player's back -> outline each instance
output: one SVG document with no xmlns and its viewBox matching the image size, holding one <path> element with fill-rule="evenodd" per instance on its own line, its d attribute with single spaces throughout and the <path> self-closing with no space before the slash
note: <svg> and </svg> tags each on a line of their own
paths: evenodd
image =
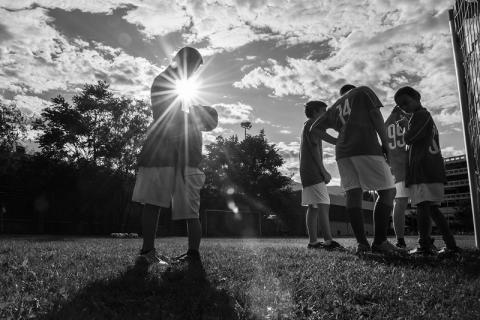
<svg viewBox="0 0 480 320">
<path fill-rule="evenodd" d="M 405 115 L 399 107 L 395 107 L 390 115 L 385 122 L 387 134 L 388 147 L 390 151 L 390 165 L 396 182 L 400 182 L 405 180 L 405 173 L 408 160 L 408 152 L 406 148 L 406 144 L 404 138 L 404 129 L 400 126 L 398 122 L 404 120 Z"/>
<path fill-rule="evenodd" d="M 383 155 L 373 123 L 370 117 L 370 112 L 383 106 L 375 94 L 369 87 L 363 86 L 351 90 L 334 103 L 328 110 L 330 121 L 333 125 L 332 127 L 339 132 L 338 140 L 336 146 L 336 156 L 337 160 L 343 158 L 364 155 Z"/>
</svg>

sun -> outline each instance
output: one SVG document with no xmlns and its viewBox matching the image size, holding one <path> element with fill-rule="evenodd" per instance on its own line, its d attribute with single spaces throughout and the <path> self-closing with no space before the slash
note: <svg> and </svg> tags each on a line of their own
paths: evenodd
<svg viewBox="0 0 480 320">
<path fill-rule="evenodd" d="M 178 99 L 182 102 L 182 106 L 185 111 L 188 111 L 188 108 L 197 100 L 199 93 L 199 84 L 194 77 L 190 77 L 192 78 L 187 78 L 179 79 L 175 81 L 175 92 L 178 97 Z"/>
</svg>

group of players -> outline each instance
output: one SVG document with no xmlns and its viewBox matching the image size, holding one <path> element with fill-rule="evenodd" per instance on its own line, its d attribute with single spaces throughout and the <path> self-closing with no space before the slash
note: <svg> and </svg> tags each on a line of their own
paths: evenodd
<svg viewBox="0 0 480 320">
<path fill-rule="evenodd" d="M 303 127 L 300 155 L 300 173 L 302 184 L 302 204 L 308 206 L 306 220 L 310 241 L 307 248 L 337 249 L 343 247 L 331 235 L 328 213 L 330 201 L 326 185 L 332 178 L 323 165 L 322 140 L 336 145 L 336 157 L 342 185 L 346 192 L 346 209 L 358 244 L 356 253 L 364 253 L 370 251 L 388 254 L 395 253 L 406 247 L 404 239 L 404 212 L 409 198 L 417 210 L 417 227 L 420 236 L 417 249 L 411 250 L 412 254 L 429 255 L 434 253 L 430 222 L 432 218 L 442 233 L 446 246 L 438 254 L 448 255 L 459 251 L 448 225 L 438 207 L 443 198 L 445 177 L 443 160 L 439 146 L 438 132 L 430 114 L 422 105 L 420 93 L 409 87 L 399 88 L 394 98 L 397 105 L 385 124 L 380 110 L 382 104 L 371 88 L 346 85 L 340 89 L 341 97 L 329 108 L 322 101 L 309 101 L 304 108 L 308 119 Z M 202 230 L 199 218 L 200 192 L 205 180 L 205 174 L 199 169 L 202 156 L 202 131 L 211 131 L 218 125 L 218 114 L 214 108 L 203 106 L 190 107 L 186 110 L 176 91 L 177 81 L 191 78 L 203 62 L 200 54 L 195 48 L 185 47 L 178 52 L 169 66 L 155 78 L 151 88 L 153 120 L 139 156 L 138 169 L 132 200 L 142 204 L 142 230 L 143 244 L 136 263 L 157 263 L 164 264 L 185 262 L 196 263 L 201 261 L 199 252 Z M 172 220 L 186 220 L 188 239 L 188 252 L 175 258 L 170 258 L 155 252 L 155 238 L 160 210 L 170 207 L 172 203 Z M 362 210 L 362 196 L 364 190 L 374 190 L 379 194 L 374 209 L 374 239 L 371 245 L 366 238 Z M 396 246 L 387 241 L 387 231 L 393 206 L 394 210 L 394 223 L 397 240 Z M 324 243 L 317 240 L 317 222 L 319 218 L 324 237 Z M 325 131 L 331 127 L 339 133 L 335 139 Z"/>
<path fill-rule="evenodd" d="M 450 256 L 460 251 L 450 230 L 447 221 L 439 209 L 444 193 L 445 174 L 444 163 L 439 146 L 439 134 L 432 117 L 428 110 L 422 106 L 420 93 L 411 87 L 402 87 L 393 95 L 396 105 L 385 123 L 380 110 L 383 106 L 374 92 L 366 86 L 357 87 L 347 84 L 340 89 L 340 97 L 330 108 L 322 101 L 309 101 L 305 106 L 306 121 L 302 132 L 300 154 L 300 174 L 302 185 L 302 205 L 307 206 L 306 224 L 309 237 L 308 248 L 342 249 L 341 245 L 332 238 L 329 222 L 329 196 L 326 186 L 332 177 L 323 165 L 322 148 L 322 140 L 335 145 L 335 153 L 342 186 L 346 193 L 346 210 L 357 241 L 356 253 L 361 254 L 369 251 L 385 254 L 407 253 L 404 237 L 405 221 L 405 211 L 409 199 L 417 211 L 418 247 L 407 252 L 413 255 L 429 255 Z M 374 229 L 374 238 L 371 245 L 365 235 L 362 207 L 362 195 L 365 190 L 377 191 L 378 197 L 373 211 Z M 439 251 L 435 248 L 431 234 L 432 224 L 432 219 L 441 233 L 446 246 Z M 387 232 L 392 211 L 397 242 L 394 246 L 387 239 Z M 317 240 L 317 219 L 324 237 L 324 242 Z M 336 138 L 327 133 L 326 129 L 333 129 L 339 133 Z"/>
</svg>

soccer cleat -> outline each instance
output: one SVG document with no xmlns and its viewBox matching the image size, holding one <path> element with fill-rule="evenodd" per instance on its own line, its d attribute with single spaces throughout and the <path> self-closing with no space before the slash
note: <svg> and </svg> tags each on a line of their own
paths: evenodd
<svg viewBox="0 0 480 320">
<path fill-rule="evenodd" d="M 397 248 L 402 249 L 406 249 L 406 244 L 404 239 L 402 237 L 401 239 L 397 239 L 397 241 L 395 245 Z"/>
<path fill-rule="evenodd" d="M 346 249 L 342 246 L 342 245 L 337 242 L 333 240 L 331 240 L 330 244 L 323 244 L 323 249 L 330 250 L 335 250 L 342 251 Z"/>
<path fill-rule="evenodd" d="M 169 263 L 169 259 L 163 255 L 159 255 L 157 254 L 155 249 L 153 249 L 147 252 L 140 252 L 140 254 L 136 259 L 136 264 L 150 265 L 155 264 L 164 265 L 168 265 Z"/>
<path fill-rule="evenodd" d="M 309 243 L 307 246 L 308 249 L 323 249 L 325 245 L 323 244 L 325 243 L 318 241 L 320 242 L 317 242 L 313 244 Z"/>
<path fill-rule="evenodd" d="M 401 254 L 403 250 L 400 249 L 395 246 L 388 241 L 386 240 L 379 244 L 372 244 L 372 253 L 378 253 L 388 255 L 394 255 Z"/>
<path fill-rule="evenodd" d="M 438 258 L 441 259 L 450 258 L 454 258 L 458 256 L 461 252 L 461 250 L 459 247 L 451 248 L 445 247 L 438 251 Z"/>
<path fill-rule="evenodd" d="M 371 248 L 369 244 L 358 243 L 355 253 L 357 255 L 361 255 L 366 253 L 371 252 Z"/>
<path fill-rule="evenodd" d="M 418 247 L 409 251 L 408 254 L 412 256 L 434 256 L 436 253 L 436 251 L 431 248 L 433 247 Z"/>
<path fill-rule="evenodd" d="M 172 259 L 172 264 L 179 264 L 183 263 L 194 264 L 201 264 L 201 260 L 200 255 L 197 251 L 192 250 L 188 250 L 187 253 L 183 254 Z"/>
</svg>

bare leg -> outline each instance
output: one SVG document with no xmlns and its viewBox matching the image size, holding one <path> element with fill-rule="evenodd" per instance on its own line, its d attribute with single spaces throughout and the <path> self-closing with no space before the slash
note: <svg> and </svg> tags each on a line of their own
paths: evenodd
<svg viewBox="0 0 480 320">
<path fill-rule="evenodd" d="M 393 219 L 394 229 L 396 236 L 397 239 L 402 239 L 404 238 L 405 228 L 405 211 L 407 207 L 408 202 L 408 198 L 407 197 L 403 197 L 401 198 L 396 198 L 394 204 Z"/>
<path fill-rule="evenodd" d="M 306 219 L 306 224 L 307 230 L 309 237 L 309 244 L 313 244 L 317 242 L 318 229 L 317 231 L 317 223 L 319 208 L 315 208 L 311 205 L 309 205 L 307 210 Z"/>
<path fill-rule="evenodd" d="M 197 217 L 196 219 L 187 219 L 187 223 L 188 243 L 188 248 L 189 250 L 193 250 L 198 252 L 201 240 L 202 233 L 202 229 L 200 221 Z"/>
<path fill-rule="evenodd" d="M 160 211 L 160 207 L 148 204 L 144 204 L 142 211 L 142 231 L 143 241 L 142 252 L 147 252 L 154 249 L 154 243 L 157 229 L 158 219 Z"/>
<path fill-rule="evenodd" d="M 374 215 L 374 244 L 378 245 L 387 240 L 387 232 L 389 223 L 389 219 L 393 208 L 393 203 L 396 192 L 395 187 L 390 189 L 380 190 L 377 191 L 379 197 L 375 205 L 374 212 L 373 217 Z"/>
<path fill-rule="evenodd" d="M 318 218 L 320 223 L 320 227 L 322 231 L 324 240 L 327 245 L 329 245 L 329 243 L 333 238 L 331 232 L 329 216 L 329 208 L 330 206 L 326 204 L 319 204 L 318 213 Z"/>
</svg>

